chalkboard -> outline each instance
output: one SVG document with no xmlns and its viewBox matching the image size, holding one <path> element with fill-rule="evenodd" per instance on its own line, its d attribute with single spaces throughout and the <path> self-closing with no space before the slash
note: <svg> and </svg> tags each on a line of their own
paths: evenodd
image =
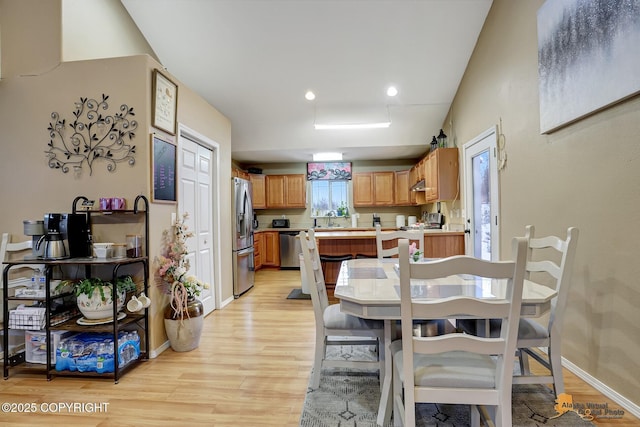
<svg viewBox="0 0 640 427">
<path fill-rule="evenodd" d="M 152 135 L 152 194 L 151 201 L 159 203 L 177 203 L 176 190 L 176 169 L 177 147 L 173 143 L 163 140 L 156 135 Z"/>
</svg>

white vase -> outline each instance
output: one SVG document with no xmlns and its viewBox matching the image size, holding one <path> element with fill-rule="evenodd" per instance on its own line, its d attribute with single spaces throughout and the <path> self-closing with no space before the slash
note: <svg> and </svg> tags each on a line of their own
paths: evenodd
<svg viewBox="0 0 640 427">
<path fill-rule="evenodd" d="M 165 309 L 164 317 L 165 331 L 169 340 L 173 350 L 179 352 L 185 352 L 190 351 L 198 347 L 203 327 L 204 317 L 202 302 L 194 298 L 189 301 L 187 309 L 182 318 L 169 306 Z"/>
<path fill-rule="evenodd" d="M 202 331 L 204 316 L 197 316 L 199 317 L 187 318 L 180 320 L 164 319 L 165 329 L 168 338 L 172 349 L 177 352 L 187 352 L 193 350 L 199 346 L 200 339 Z"/>
</svg>

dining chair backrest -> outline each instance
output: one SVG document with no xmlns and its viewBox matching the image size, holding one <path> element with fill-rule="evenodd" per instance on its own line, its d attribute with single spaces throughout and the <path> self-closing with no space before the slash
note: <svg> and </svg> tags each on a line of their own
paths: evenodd
<svg viewBox="0 0 640 427">
<path fill-rule="evenodd" d="M 527 225 L 525 236 L 528 242 L 527 264 L 525 278 L 532 281 L 532 273 L 545 273 L 552 277 L 552 287 L 556 290 L 557 294 L 552 303 L 548 326 L 549 334 L 554 330 L 554 335 L 560 336 L 565 308 L 572 279 L 573 267 L 579 232 L 578 228 L 574 227 L 568 228 L 566 240 L 555 236 L 535 237 L 535 229 L 534 225 Z M 557 263 L 546 253 L 551 250 L 558 251 L 560 259 Z M 544 255 L 537 256 L 545 250 Z"/>
<path fill-rule="evenodd" d="M 480 405 L 496 405 L 500 425 L 509 425 L 511 418 L 511 406 L 512 374 L 521 306 L 527 251 L 526 238 L 514 238 L 514 261 L 491 262 L 467 256 L 456 256 L 428 262 L 415 263 L 410 261 L 408 239 L 399 240 L 399 261 L 402 343 L 402 360 L 404 384 L 405 415 L 410 417 L 416 402 L 462 403 Z M 456 374 L 457 370 L 474 369 L 468 366 L 450 366 L 437 381 L 436 387 L 432 384 L 416 386 L 414 375 L 414 358 L 426 355 L 428 357 L 449 352 L 461 352 L 478 355 L 486 361 L 488 356 L 495 358 L 495 364 L 490 364 L 496 371 L 489 374 L 494 380 L 487 383 L 469 385 L 464 373 Z M 491 279 L 506 280 L 507 285 L 505 298 L 477 298 L 473 295 L 459 295 L 434 299 L 418 298 L 411 295 L 412 281 L 440 279 L 456 275 L 470 275 Z M 478 337 L 473 335 L 458 333 L 416 338 L 412 333 L 414 320 L 458 317 L 477 318 L 495 317 L 503 319 L 499 337 Z M 457 357 L 446 355 L 445 360 Z"/>
<path fill-rule="evenodd" d="M 408 239 L 412 242 L 416 242 L 416 247 L 423 255 L 425 246 L 424 241 L 424 229 L 422 225 L 416 230 L 382 231 L 380 224 L 376 224 L 376 239 L 377 257 L 380 259 L 392 257 L 398 255 L 398 248 L 397 244 L 392 247 L 385 248 L 384 242 L 400 239 Z"/>
<path fill-rule="evenodd" d="M 0 245 L 0 262 L 11 260 L 12 255 L 24 255 L 27 250 L 32 250 L 32 240 L 17 242 L 11 242 L 11 235 L 8 233 L 3 233 Z M 13 267 L 11 271 L 19 271 L 19 269 L 26 269 L 29 275 L 29 280 L 31 277 L 31 273 L 37 269 L 42 270 L 45 266 L 41 264 L 20 264 Z M 3 284 L 3 275 L 0 273 L 0 288 Z M 27 277 L 26 276 L 21 278 L 23 279 Z"/>
<path fill-rule="evenodd" d="M 301 231 L 298 236 L 304 261 L 305 271 L 307 277 L 307 281 L 312 302 L 317 325 L 323 325 L 323 314 L 328 305 L 328 299 L 325 281 L 320 259 L 315 233 L 313 229 L 309 229 L 307 232 Z"/>
</svg>

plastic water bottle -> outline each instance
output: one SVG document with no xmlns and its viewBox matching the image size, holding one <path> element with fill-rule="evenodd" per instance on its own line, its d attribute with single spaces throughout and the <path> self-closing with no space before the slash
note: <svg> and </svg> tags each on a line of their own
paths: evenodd
<svg viewBox="0 0 640 427">
<path fill-rule="evenodd" d="M 100 343 L 97 351 L 96 372 L 101 373 L 105 372 L 105 362 L 107 349 L 104 343 Z"/>
<path fill-rule="evenodd" d="M 41 289 L 44 286 L 46 278 L 45 278 L 40 269 L 34 269 L 31 279 L 31 288 L 35 290 Z"/>
</svg>

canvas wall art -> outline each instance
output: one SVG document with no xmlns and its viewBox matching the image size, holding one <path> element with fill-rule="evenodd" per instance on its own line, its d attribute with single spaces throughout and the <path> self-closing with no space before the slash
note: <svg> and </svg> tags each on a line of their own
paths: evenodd
<svg viewBox="0 0 640 427">
<path fill-rule="evenodd" d="M 540 8 L 537 15 L 540 112 L 540 133 L 548 133 L 640 92 L 640 0 L 548 0 Z"/>
</svg>

